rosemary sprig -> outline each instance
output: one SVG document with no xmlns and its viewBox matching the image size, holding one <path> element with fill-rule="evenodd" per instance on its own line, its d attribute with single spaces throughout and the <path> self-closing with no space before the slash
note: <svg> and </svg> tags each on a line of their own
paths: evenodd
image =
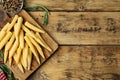
<svg viewBox="0 0 120 80">
<path fill-rule="evenodd" d="M 4 61 L 4 57 L 1 50 L 0 51 L 0 57 L 2 60 L 3 61 Z"/>
<path fill-rule="evenodd" d="M 10 69 L 8 69 L 6 65 L 1 62 L 0 63 L 0 69 L 2 69 L 5 74 L 6 74 L 9 79 L 7 80 L 18 80 L 18 79 L 14 77 L 14 75 Z M 4 57 L 1 50 L 0 51 L 0 57 L 3 61 L 4 59 Z"/>
<path fill-rule="evenodd" d="M 2 69 L 4 73 L 8 76 L 9 79 L 7 80 L 18 80 L 18 79 L 14 77 L 14 75 L 11 70 L 7 68 L 7 66 L 2 63 L 0 63 L 0 69 Z"/>
<path fill-rule="evenodd" d="M 35 5 L 31 6 L 27 6 L 23 8 L 27 11 L 30 11 L 37 10 L 41 9 L 46 12 L 43 19 L 45 25 L 46 24 L 47 25 L 48 24 L 48 20 L 49 16 L 48 18 L 49 14 L 49 10 L 44 6 L 40 5 Z"/>
</svg>

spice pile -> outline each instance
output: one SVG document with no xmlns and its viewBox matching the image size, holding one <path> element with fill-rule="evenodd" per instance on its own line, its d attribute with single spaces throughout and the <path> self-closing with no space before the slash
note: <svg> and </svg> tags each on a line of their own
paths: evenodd
<svg viewBox="0 0 120 80">
<path fill-rule="evenodd" d="M 20 11 L 23 6 L 23 0 L 2 0 L 2 6 L 4 10 L 8 13 L 13 14 Z"/>
</svg>

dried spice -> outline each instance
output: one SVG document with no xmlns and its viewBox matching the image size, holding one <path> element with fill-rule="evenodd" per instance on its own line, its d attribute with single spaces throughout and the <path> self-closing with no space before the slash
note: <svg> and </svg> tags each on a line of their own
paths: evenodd
<svg viewBox="0 0 120 80">
<path fill-rule="evenodd" d="M 2 6 L 5 11 L 10 14 L 14 14 L 18 12 L 22 9 L 23 5 L 23 0 L 1 0 Z"/>
</svg>

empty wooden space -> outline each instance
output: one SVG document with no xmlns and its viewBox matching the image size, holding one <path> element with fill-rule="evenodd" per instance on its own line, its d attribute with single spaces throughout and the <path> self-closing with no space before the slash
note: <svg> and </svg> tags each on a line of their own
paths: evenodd
<svg viewBox="0 0 120 80">
<path fill-rule="evenodd" d="M 48 7 L 49 10 L 56 11 L 120 11 L 120 4 L 119 6 L 120 0 L 25 0 L 26 6 L 31 5 L 37 4 L 46 5 L 44 6 Z"/>
<path fill-rule="evenodd" d="M 32 76 L 30 76 L 28 80 L 120 80 L 120 57 L 120 47 L 118 46 L 61 46 L 57 52 L 43 65 L 41 66 L 39 70 L 35 72 Z"/>
<path fill-rule="evenodd" d="M 120 80 L 120 58 L 119 60 L 120 54 L 120 35 L 120 4 L 120 0 L 25 0 L 25 6 L 29 6 L 36 5 L 40 4 L 45 6 L 49 9 L 51 14 L 49 16 L 49 23 L 47 26 L 43 25 L 42 18 L 43 20 L 44 12 L 40 10 L 34 11 L 29 12 L 32 17 L 50 34 L 52 38 L 54 38 L 57 43 L 59 43 L 60 47 L 54 54 L 51 58 L 46 61 L 34 74 L 30 76 L 27 80 Z"/>
</svg>

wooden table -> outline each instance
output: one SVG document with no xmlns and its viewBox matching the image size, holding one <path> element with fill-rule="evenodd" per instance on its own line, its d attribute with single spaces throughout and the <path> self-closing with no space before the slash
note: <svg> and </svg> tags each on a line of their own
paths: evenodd
<svg viewBox="0 0 120 80">
<path fill-rule="evenodd" d="M 49 25 L 42 27 L 59 43 L 60 47 L 59 48 L 52 57 L 47 60 L 34 74 L 30 76 L 27 80 L 120 80 L 120 28 L 120 0 L 25 0 L 25 6 L 27 6 L 37 4 L 41 4 L 47 7 L 51 12 L 51 14 L 49 18 Z M 38 23 L 42 25 L 42 20 L 44 13 L 45 12 L 39 11 L 31 11 L 33 12 L 29 12 L 34 18 Z"/>
</svg>

